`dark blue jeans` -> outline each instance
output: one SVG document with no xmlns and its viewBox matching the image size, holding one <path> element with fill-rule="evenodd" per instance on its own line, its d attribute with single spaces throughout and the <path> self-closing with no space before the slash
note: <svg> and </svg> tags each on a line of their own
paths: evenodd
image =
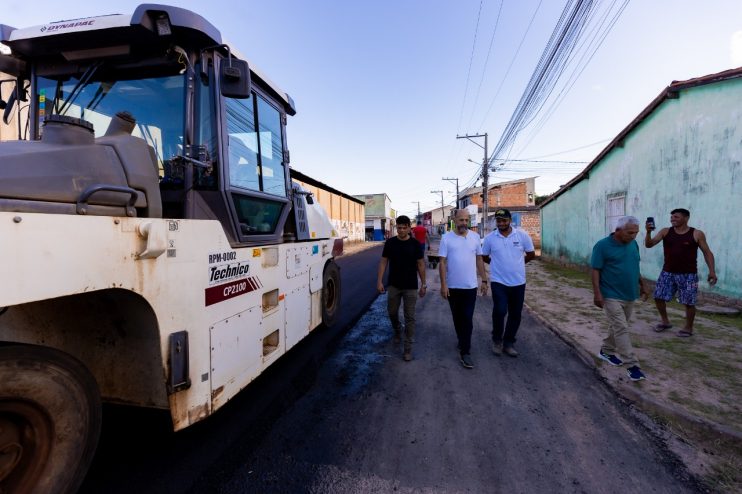
<svg viewBox="0 0 742 494">
<path fill-rule="evenodd" d="M 454 327 L 458 338 L 459 348 L 461 355 L 470 354 L 471 338 L 473 327 L 473 316 L 476 300 L 477 292 L 477 288 L 472 289 L 449 289 L 449 295 L 448 300 L 453 318 Z"/>
<path fill-rule="evenodd" d="M 491 282 L 491 287 L 493 303 L 492 320 L 492 339 L 496 342 L 502 341 L 506 345 L 511 345 L 516 341 L 515 337 L 521 322 L 521 315 L 524 302 L 525 288 L 526 284 L 515 286 L 508 286 L 495 282 Z M 505 325 L 505 318 L 507 314 L 507 322 Z"/>
</svg>

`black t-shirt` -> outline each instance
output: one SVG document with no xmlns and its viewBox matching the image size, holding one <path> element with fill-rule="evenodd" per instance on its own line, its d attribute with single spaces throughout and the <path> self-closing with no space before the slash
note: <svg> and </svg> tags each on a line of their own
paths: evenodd
<svg viewBox="0 0 742 494">
<path fill-rule="evenodd" d="M 415 238 L 411 237 L 403 241 L 396 236 L 385 241 L 382 257 L 388 258 L 389 269 L 388 284 L 399 289 L 417 289 L 417 260 L 422 259 L 423 255 L 420 244 Z"/>
</svg>

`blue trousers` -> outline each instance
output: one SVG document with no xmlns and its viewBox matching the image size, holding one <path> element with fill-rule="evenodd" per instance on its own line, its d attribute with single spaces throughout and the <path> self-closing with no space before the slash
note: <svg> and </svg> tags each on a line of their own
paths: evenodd
<svg viewBox="0 0 742 494">
<path fill-rule="evenodd" d="M 502 341 L 506 345 L 511 345 L 516 341 L 515 337 L 520 325 L 525 293 L 525 284 L 516 286 L 508 286 L 495 282 L 491 282 L 491 287 L 493 303 L 492 320 L 492 337 L 493 341 L 498 342 Z M 504 322 L 507 315 L 507 323 Z"/>
<path fill-rule="evenodd" d="M 473 315 L 475 307 L 477 292 L 477 287 L 470 289 L 449 289 L 449 295 L 448 300 L 453 318 L 454 327 L 458 338 L 459 348 L 461 355 L 466 355 L 470 353 L 471 342 L 471 338 L 473 327 Z"/>
</svg>

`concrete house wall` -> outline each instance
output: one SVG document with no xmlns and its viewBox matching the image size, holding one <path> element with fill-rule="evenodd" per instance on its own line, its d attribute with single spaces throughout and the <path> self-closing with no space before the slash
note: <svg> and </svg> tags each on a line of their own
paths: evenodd
<svg viewBox="0 0 742 494">
<path fill-rule="evenodd" d="M 354 195 L 355 198 L 365 203 L 365 239 L 371 241 L 378 241 L 386 239 L 393 235 L 394 219 L 392 215 L 391 200 L 385 193 L 374 194 Z"/>
<path fill-rule="evenodd" d="M 648 250 L 643 245 L 645 217 L 654 216 L 658 229 L 668 226 L 671 209 L 682 207 L 691 210 L 690 225 L 702 229 L 715 256 L 719 283 L 711 291 L 705 281 L 708 271 L 700 251 L 698 259 L 702 290 L 734 298 L 742 298 L 742 265 L 738 254 L 742 239 L 742 215 L 737 209 L 742 193 L 742 71 L 737 68 L 730 77 L 709 81 L 708 77 L 670 85 L 663 98 L 658 97 L 639 120 L 634 122 L 579 176 L 554 195 L 542 208 L 542 249 L 543 255 L 578 264 L 588 264 L 593 244 L 612 230 L 611 221 L 624 214 L 638 217 L 642 224 L 639 238 L 642 275 L 650 279 L 656 278 L 663 266 L 662 244 Z"/>
</svg>

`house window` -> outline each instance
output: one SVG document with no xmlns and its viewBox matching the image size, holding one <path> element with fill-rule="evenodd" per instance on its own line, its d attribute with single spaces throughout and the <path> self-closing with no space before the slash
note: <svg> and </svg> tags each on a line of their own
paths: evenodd
<svg viewBox="0 0 742 494">
<path fill-rule="evenodd" d="M 606 224 L 609 233 L 615 231 L 618 220 L 625 215 L 625 193 L 610 194 L 607 199 Z"/>
</svg>

